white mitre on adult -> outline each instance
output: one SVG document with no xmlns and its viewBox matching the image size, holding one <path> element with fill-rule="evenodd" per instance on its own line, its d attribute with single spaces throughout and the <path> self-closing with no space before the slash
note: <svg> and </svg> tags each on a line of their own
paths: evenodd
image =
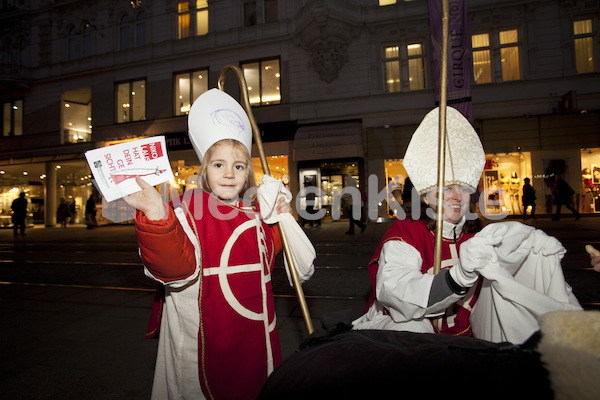
<svg viewBox="0 0 600 400">
<path fill-rule="evenodd" d="M 219 89 L 214 88 L 205 92 L 196 99 L 191 107 L 188 118 L 188 135 L 199 159 L 201 161 L 209 148 L 215 143 L 224 139 L 233 139 L 242 143 L 251 155 L 252 139 L 252 128 L 248 117 L 245 111 L 235 99 Z"/>
<path fill-rule="evenodd" d="M 446 107 L 446 132 L 445 173 L 444 186 L 458 184 L 476 190 L 479 181 L 485 164 L 485 154 L 479 137 L 467 119 L 457 110 L 451 107 Z M 425 194 L 430 190 L 437 187 L 438 179 L 439 110 L 438 106 L 427 114 L 414 133 L 409 144 L 403 161 L 403 165 L 407 172 L 413 185 L 419 194 Z"/>
</svg>

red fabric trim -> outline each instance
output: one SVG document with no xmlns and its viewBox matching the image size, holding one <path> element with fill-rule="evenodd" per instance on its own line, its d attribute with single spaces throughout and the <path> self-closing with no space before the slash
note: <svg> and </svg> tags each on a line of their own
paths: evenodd
<svg viewBox="0 0 600 400">
<path fill-rule="evenodd" d="M 159 221 L 149 221 L 143 213 L 137 212 L 135 222 L 140 254 L 144 264 L 154 277 L 164 282 L 170 282 L 186 278 L 195 272 L 196 264 L 195 249 L 179 223 L 172 208 L 167 206 L 167 218 Z"/>
</svg>

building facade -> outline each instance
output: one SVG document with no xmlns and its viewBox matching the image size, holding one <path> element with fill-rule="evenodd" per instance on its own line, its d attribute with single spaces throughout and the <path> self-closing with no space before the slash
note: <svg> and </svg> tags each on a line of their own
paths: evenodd
<svg viewBox="0 0 600 400">
<path fill-rule="evenodd" d="M 324 190 L 320 203 L 327 210 L 350 176 L 378 202 L 377 216 L 389 215 L 385 192 L 388 182 L 405 181 L 402 159 L 413 131 L 428 111 L 436 106 L 436 66 L 437 42 L 434 38 L 431 4 L 424 0 L 309 0 L 289 2 L 274 0 L 135 0 L 130 1 L 16 0 L 3 2 L 0 11 L 0 83 L 4 131 L 0 139 L 0 199 L 4 221 L 19 190 L 28 193 L 34 223 L 56 224 L 56 208 L 61 197 L 75 203 L 81 221 L 86 201 L 94 189 L 84 155 L 86 150 L 137 138 L 165 135 L 175 178 L 172 185 L 184 191 L 200 165 L 187 138 L 187 113 L 195 97 L 216 86 L 221 70 L 229 64 L 242 68 L 272 174 L 299 194 L 309 182 Z M 537 193 L 538 212 L 552 212 L 551 179 L 561 173 L 574 189 L 577 206 L 582 212 L 600 212 L 600 6 L 597 0 L 498 0 L 450 0 L 451 12 L 466 6 L 464 30 L 451 30 L 451 68 L 458 64 L 455 54 L 463 53 L 463 83 L 470 88 L 464 97 L 472 111 L 471 118 L 487 153 L 487 164 L 481 182 L 486 212 L 521 214 L 522 179 L 529 177 Z M 224 90 L 239 99 L 239 86 L 233 76 L 226 77 Z M 257 179 L 261 168 L 256 151 Z"/>
</svg>

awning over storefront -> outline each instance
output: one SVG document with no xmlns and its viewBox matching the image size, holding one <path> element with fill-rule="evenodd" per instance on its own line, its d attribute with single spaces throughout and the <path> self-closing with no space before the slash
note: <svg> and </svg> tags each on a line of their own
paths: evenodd
<svg viewBox="0 0 600 400">
<path fill-rule="evenodd" d="M 300 127 L 297 131 L 294 140 L 294 161 L 300 161 L 326 159 L 349 158 L 360 158 L 364 157 L 363 141 L 363 130 L 361 122 L 347 122 L 349 123 L 330 124 Z"/>
</svg>

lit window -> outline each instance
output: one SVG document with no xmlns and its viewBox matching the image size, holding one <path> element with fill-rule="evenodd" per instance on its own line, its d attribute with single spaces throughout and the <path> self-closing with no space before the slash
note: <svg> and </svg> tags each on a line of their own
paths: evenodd
<svg viewBox="0 0 600 400">
<path fill-rule="evenodd" d="M 190 37 L 192 35 L 200 36 L 201 35 L 206 35 L 209 31 L 209 15 L 208 0 L 178 0 L 178 38 L 181 39 Z"/>
<path fill-rule="evenodd" d="M 242 68 L 248 89 L 250 103 L 254 105 L 262 105 L 277 104 L 281 103 L 280 77 L 280 65 L 278 59 L 271 59 L 242 64 Z"/>
<path fill-rule="evenodd" d="M 592 20 L 588 19 L 586 20 L 575 21 L 573 24 L 574 42 L 576 67 L 577 73 L 587 73 L 594 72 L 593 42 L 592 29 Z"/>
<path fill-rule="evenodd" d="M 186 38 L 190 36 L 190 15 L 189 4 L 188 0 L 184 0 L 182 1 L 178 1 L 178 38 L 181 39 Z"/>
<path fill-rule="evenodd" d="M 396 4 L 397 1 L 395 0 L 379 0 L 379 6 L 384 6 L 389 5 Z"/>
<path fill-rule="evenodd" d="M 270 174 L 274 178 L 283 181 L 290 173 L 288 163 L 288 155 L 280 155 L 278 156 L 267 156 L 266 159 Z M 252 160 L 253 169 L 255 174 L 255 179 L 258 183 L 264 174 L 260 157 L 253 157 Z"/>
<path fill-rule="evenodd" d="M 495 33 L 485 33 L 475 34 L 471 36 L 472 55 L 473 63 L 473 79 L 476 84 L 480 84 L 491 83 L 501 78 L 502 82 L 517 80 L 521 79 L 520 66 L 519 34 L 517 29 L 500 31 Z M 500 54 L 500 60 L 494 60 L 494 54 Z"/>
<path fill-rule="evenodd" d="M 409 71 L 409 86 L 410 90 L 415 90 L 424 89 L 425 85 L 424 79 L 424 68 L 423 49 L 421 43 L 415 44 L 409 44 L 407 48 Z"/>
<path fill-rule="evenodd" d="M 120 123 L 144 120 L 146 119 L 146 99 L 145 80 L 136 80 L 117 84 L 116 105 L 116 122 Z"/>
<path fill-rule="evenodd" d="M 196 0 L 196 35 L 200 36 L 201 35 L 206 35 L 208 32 L 208 4 L 206 0 Z"/>
<path fill-rule="evenodd" d="M 23 100 L 15 100 L 4 102 L 2 110 L 3 114 L 3 127 L 2 136 L 19 136 L 23 134 Z"/>
<path fill-rule="evenodd" d="M 61 115 L 62 119 L 61 123 L 62 129 L 62 143 L 72 143 L 87 142 L 91 141 L 92 128 L 91 113 L 92 106 L 91 99 L 91 88 L 84 88 L 63 92 L 62 97 L 62 111 Z"/>
<path fill-rule="evenodd" d="M 384 47 L 384 49 L 386 89 L 386 92 L 398 92 L 401 90 L 400 81 L 400 70 L 399 47 L 397 46 Z"/>
<path fill-rule="evenodd" d="M 518 31 L 516 30 L 503 31 L 499 32 L 499 37 L 502 71 L 502 77 L 503 81 L 519 80 L 520 78 L 518 35 Z"/>
<path fill-rule="evenodd" d="M 490 47 L 489 34 L 485 33 L 485 34 L 472 35 L 472 49 L 474 82 L 478 84 L 489 83 L 492 81 L 491 68 L 491 52 Z"/>
<path fill-rule="evenodd" d="M 405 85 L 404 90 L 419 90 L 425 88 L 425 79 L 424 58 L 423 45 L 420 43 L 411 43 L 404 46 L 387 46 L 383 48 L 385 84 L 385 92 L 398 92 L 402 91 L 402 82 L 404 79 Z"/>
<path fill-rule="evenodd" d="M 188 114 L 192 104 L 201 94 L 208 90 L 208 69 L 189 72 L 180 73 L 175 76 L 175 115 L 183 115 Z"/>
</svg>

